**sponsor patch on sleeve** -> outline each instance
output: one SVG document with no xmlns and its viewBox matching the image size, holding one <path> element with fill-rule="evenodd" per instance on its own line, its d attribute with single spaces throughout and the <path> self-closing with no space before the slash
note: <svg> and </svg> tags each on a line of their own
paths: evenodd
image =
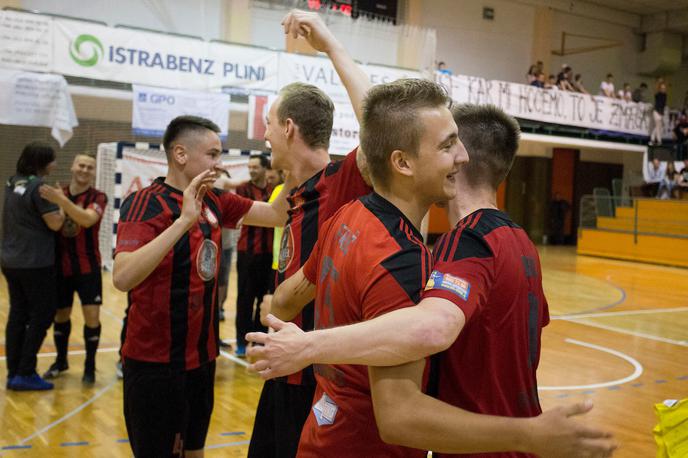
<svg viewBox="0 0 688 458">
<path fill-rule="evenodd" d="M 443 290 L 451 292 L 466 301 L 468 298 L 470 290 L 470 283 L 462 278 L 449 274 L 440 272 L 434 269 L 425 287 L 425 291 L 433 290 Z"/>
</svg>

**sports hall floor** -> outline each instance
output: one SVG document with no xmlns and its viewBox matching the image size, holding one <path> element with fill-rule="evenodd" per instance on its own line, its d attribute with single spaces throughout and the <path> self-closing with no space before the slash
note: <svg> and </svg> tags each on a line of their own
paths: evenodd
<svg viewBox="0 0 688 458">
<path fill-rule="evenodd" d="M 590 399 L 594 400 L 595 408 L 583 421 L 604 426 L 614 432 L 621 444 L 617 457 L 654 457 L 656 451 L 651 431 L 656 422 L 652 405 L 665 399 L 688 397 L 688 269 L 682 269 L 577 256 L 573 248 L 545 247 L 540 249 L 552 323 L 544 330 L 539 379 L 543 408 Z M 119 457 L 131 456 L 121 411 L 122 385 L 115 375 L 120 326 L 125 306 L 125 295 L 114 290 L 108 273 L 104 273 L 105 299 L 101 318 L 103 329 L 96 384 L 92 387 L 83 387 L 80 380 L 83 360 L 81 331 L 82 321 L 78 308 L 74 308 L 70 362 L 71 370 L 58 379 L 55 391 L 25 393 L 0 391 L 0 455 L 11 457 L 47 456 L 54 457 L 79 456 Z M 245 457 L 262 380 L 245 372 L 245 363 L 229 354 L 223 354 L 218 361 L 215 410 L 207 441 L 207 456 Z M 221 326 L 222 338 L 234 338 L 233 313 L 236 275 L 233 271 L 227 319 Z M 44 371 L 53 360 L 51 333 L 39 357 L 39 371 Z M 0 321 L 4 330 L 8 309 L 6 284 L 3 277 L 0 284 Z M 0 377 L 4 385 L 6 372 L 3 366 Z M 0 355 L 5 355 L 2 341 Z"/>
</svg>

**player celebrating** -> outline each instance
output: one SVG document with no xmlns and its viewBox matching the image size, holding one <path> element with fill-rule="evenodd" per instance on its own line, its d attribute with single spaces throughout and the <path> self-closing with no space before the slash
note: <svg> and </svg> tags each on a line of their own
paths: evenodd
<svg viewBox="0 0 688 458">
<path fill-rule="evenodd" d="M 91 186 L 95 177 L 96 157 L 86 154 L 76 154 L 71 167 L 72 178 L 70 184 L 61 188 L 44 185 L 40 188 L 41 197 L 58 205 L 65 212 L 65 220 L 58 237 L 58 303 L 53 328 L 53 334 L 57 355 L 56 360 L 44 375 L 46 379 L 54 378 L 68 369 L 67 351 L 71 329 L 71 315 L 74 293 L 79 294 L 84 320 L 83 335 L 86 351 L 82 382 L 91 384 L 95 382 L 95 361 L 101 333 L 99 314 L 102 301 L 101 255 L 99 250 L 98 237 L 101 219 L 107 203 L 107 195 Z"/>
</svg>

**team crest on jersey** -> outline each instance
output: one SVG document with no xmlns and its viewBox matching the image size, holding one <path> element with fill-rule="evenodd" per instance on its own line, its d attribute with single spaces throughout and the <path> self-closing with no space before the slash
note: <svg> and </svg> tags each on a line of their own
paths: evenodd
<svg viewBox="0 0 688 458">
<path fill-rule="evenodd" d="M 215 278 L 217 270 L 217 265 L 218 247 L 216 243 L 209 239 L 205 239 L 202 244 L 198 252 L 196 261 L 197 271 L 203 281 L 209 281 Z"/>
<path fill-rule="evenodd" d="M 293 235 L 289 224 L 284 228 L 280 245 L 279 256 L 278 261 L 278 271 L 283 274 L 288 268 L 294 256 L 294 244 Z"/>
<path fill-rule="evenodd" d="M 325 392 L 320 399 L 312 408 L 317 422 L 319 426 L 328 425 L 333 425 L 338 409 L 337 405 Z"/>
<path fill-rule="evenodd" d="M 63 225 L 61 229 L 61 235 L 66 238 L 71 238 L 75 237 L 79 234 L 81 227 L 70 217 L 66 215 Z"/>
<path fill-rule="evenodd" d="M 209 207 L 205 207 L 202 214 L 203 214 L 204 219 L 213 227 L 218 227 L 218 220 L 214 213 L 211 211 Z"/>
<path fill-rule="evenodd" d="M 460 297 L 466 301 L 468 299 L 470 291 L 470 283 L 462 278 L 434 270 L 431 275 L 425 287 L 425 291 L 432 290 L 443 290 L 451 292 Z"/>
</svg>

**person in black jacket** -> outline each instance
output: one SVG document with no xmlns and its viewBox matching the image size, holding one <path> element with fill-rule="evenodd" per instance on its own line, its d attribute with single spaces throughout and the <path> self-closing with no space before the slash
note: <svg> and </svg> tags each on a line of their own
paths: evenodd
<svg viewBox="0 0 688 458">
<path fill-rule="evenodd" d="M 42 379 L 36 372 L 37 355 L 54 316 L 57 299 L 57 290 L 55 264 L 55 232 L 63 226 L 64 214 L 58 206 L 42 198 L 39 191 L 45 177 L 56 167 L 55 151 L 47 144 L 35 142 L 26 145 L 17 163 L 16 172 L 6 183 L 2 222 L 3 226 L 2 249 L 0 263 L 8 284 L 10 307 L 5 336 L 8 374 L 7 389 L 23 391 L 28 390 L 48 390 L 53 388 L 53 384 Z"/>
</svg>

